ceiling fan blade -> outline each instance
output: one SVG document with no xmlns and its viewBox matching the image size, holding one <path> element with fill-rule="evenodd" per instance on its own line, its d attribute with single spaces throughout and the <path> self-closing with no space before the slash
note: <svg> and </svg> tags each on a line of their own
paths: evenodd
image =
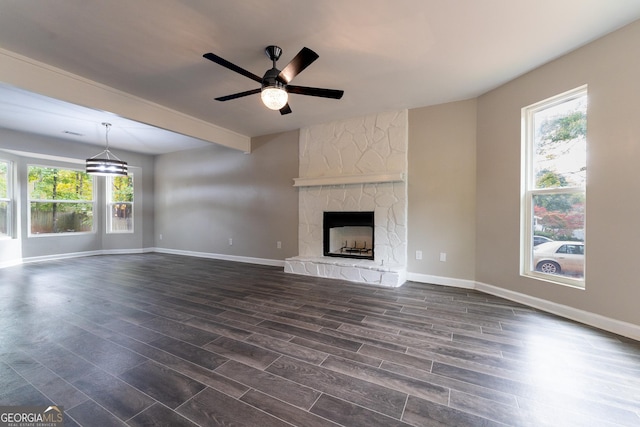
<svg viewBox="0 0 640 427">
<path fill-rule="evenodd" d="M 262 84 L 262 78 L 222 58 L 212 53 L 204 53 L 203 57 L 231 70 L 251 79 L 261 84 Z"/>
<path fill-rule="evenodd" d="M 287 84 L 291 82 L 292 79 L 306 68 L 320 56 L 307 47 L 303 47 L 297 55 L 282 69 L 277 78 L 281 81 Z"/>
<path fill-rule="evenodd" d="M 286 88 L 287 92 L 296 94 L 337 99 L 341 99 L 345 91 L 340 90 L 330 89 L 311 87 L 299 86 L 287 85 Z"/>
<path fill-rule="evenodd" d="M 231 100 L 250 95 L 260 93 L 262 89 L 259 88 L 247 91 L 229 95 L 221 97 L 215 98 L 215 100 L 220 101 L 226 101 Z"/>
<path fill-rule="evenodd" d="M 281 115 L 289 114 L 293 112 L 292 111 L 288 103 L 286 105 L 279 110 Z"/>
</svg>

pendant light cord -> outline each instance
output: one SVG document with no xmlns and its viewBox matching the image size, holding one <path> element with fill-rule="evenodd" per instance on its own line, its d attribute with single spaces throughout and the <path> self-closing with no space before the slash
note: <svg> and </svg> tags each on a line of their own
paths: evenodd
<svg viewBox="0 0 640 427">
<path fill-rule="evenodd" d="M 104 122 L 101 124 L 104 125 L 106 129 L 105 136 L 105 141 L 106 149 L 100 153 L 99 153 L 91 158 L 92 159 L 96 158 L 99 156 L 104 154 L 109 161 L 112 157 L 119 161 L 121 161 L 116 155 L 110 152 L 109 145 L 109 133 L 111 125 L 110 123 Z"/>
<path fill-rule="evenodd" d="M 102 123 L 106 128 L 105 136 L 106 144 L 106 151 L 109 152 L 109 133 L 111 125 L 112 124 L 108 123 L 104 122 L 106 123 Z"/>
</svg>

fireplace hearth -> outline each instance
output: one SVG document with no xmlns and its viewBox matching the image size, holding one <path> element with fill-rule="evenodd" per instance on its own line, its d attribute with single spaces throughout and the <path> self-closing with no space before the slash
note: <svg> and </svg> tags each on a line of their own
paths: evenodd
<svg viewBox="0 0 640 427">
<path fill-rule="evenodd" d="M 374 212 L 341 212 L 324 212 L 323 221 L 323 248 L 324 256 L 374 260 Z"/>
</svg>

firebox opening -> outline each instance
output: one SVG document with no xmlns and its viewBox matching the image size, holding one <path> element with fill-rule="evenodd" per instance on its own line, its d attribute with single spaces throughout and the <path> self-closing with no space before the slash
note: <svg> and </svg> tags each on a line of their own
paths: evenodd
<svg viewBox="0 0 640 427">
<path fill-rule="evenodd" d="M 324 212 L 323 232 L 323 241 L 324 255 L 337 257 L 367 259 L 374 260 L 374 212 Z"/>
</svg>

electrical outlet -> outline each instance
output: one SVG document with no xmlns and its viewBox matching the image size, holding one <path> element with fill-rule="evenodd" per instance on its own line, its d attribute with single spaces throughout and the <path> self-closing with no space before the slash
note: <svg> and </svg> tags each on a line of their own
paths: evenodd
<svg viewBox="0 0 640 427">
<path fill-rule="evenodd" d="M 277 241 L 277 248 L 280 249 L 282 248 L 282 243 L 281 241 Z"/>
<path fill-rule="evenodd" d="M 447 260 L 447 253 L 443 252 L 441 252 L 440 255 L 440 261 L 442 262 L 446 262 Z"/>
<path fill-rule="evenodd" d="M 163 234 L 159 234 L 159 240 L 163 240 Z"/>
<path fill-rule="evenodd" d="M 228 243 L 231 247 L 233 244 L 233 239 L 231 238 L 228 239 Z"/>
<path fill-rule="evenodd" d="M 422 260 L 423 258 L 423 254 L 421 250 L 417 250 L 415 253 L 415 259 L 418 260 Z"/>
</svg>

